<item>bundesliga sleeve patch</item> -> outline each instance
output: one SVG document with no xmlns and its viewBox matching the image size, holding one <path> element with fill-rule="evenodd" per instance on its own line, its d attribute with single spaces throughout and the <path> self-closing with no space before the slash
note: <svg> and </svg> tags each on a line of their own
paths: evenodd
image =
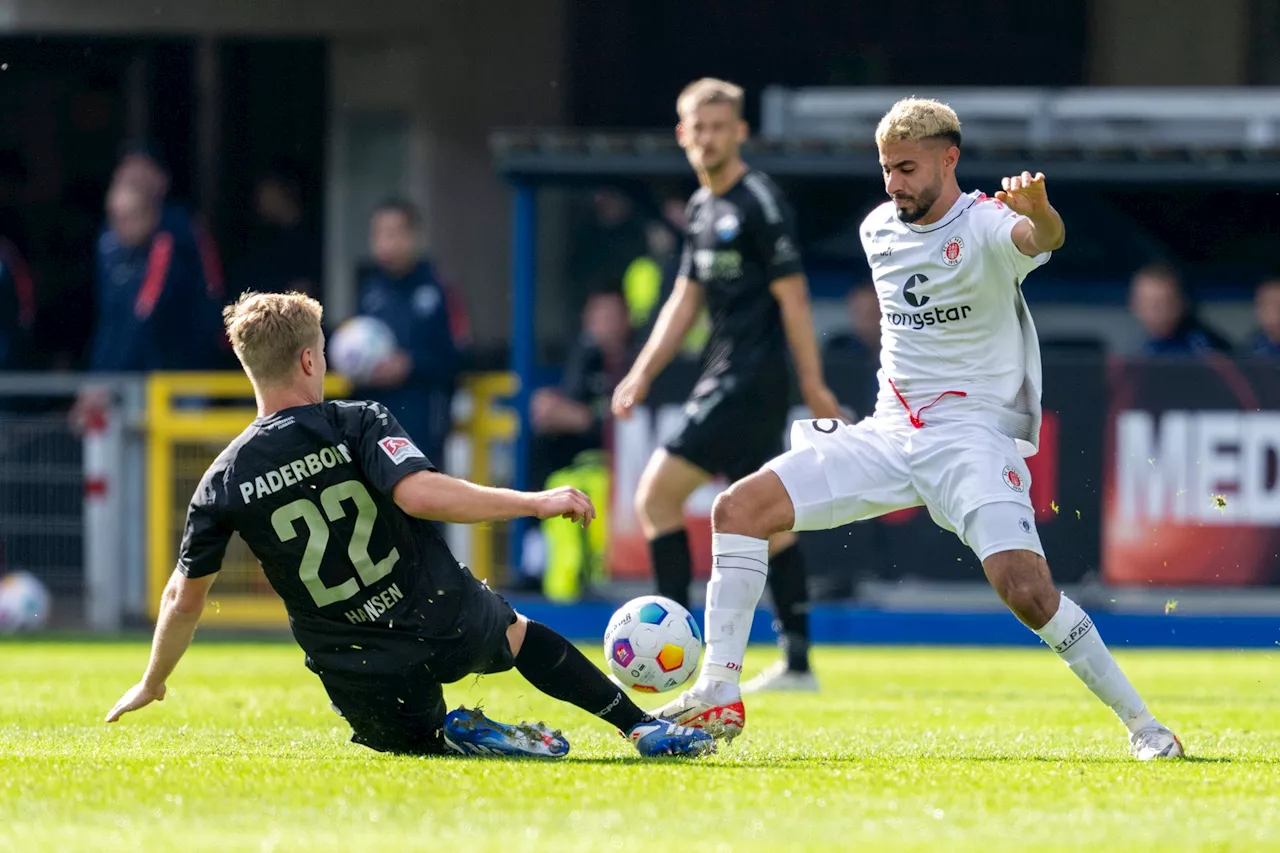
<svg viewBox="0 0 1280 853">
<path fill-rule="evenodd" d="M 415 458 L 425 458 L 423 454 L 409 438 L 392 436 L 381 439 L 378 443 L 385 454 L 397 465 L 408 459 Z"/>
</svg>

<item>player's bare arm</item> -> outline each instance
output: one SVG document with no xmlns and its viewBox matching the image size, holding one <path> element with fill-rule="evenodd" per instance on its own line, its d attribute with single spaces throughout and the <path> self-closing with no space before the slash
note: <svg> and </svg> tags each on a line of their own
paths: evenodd
<svg viewBox="0 0 1280 853">
<path fill-rule="evenodd" d="M 1024 171 L 1021 175 L 1002 178 L 1002 191 L 996 192 L 996 198 L 1007 205 L 1011 210 L 1027 218 L 1014 226 L 1012 238 L 1019 251 L 1028 256 L 1034 256 L 1059 249 L 1065 243 L 1065 226 L 1061 217 L 1048 201 L 1044 174 Z"/>
<path fill-rule="evenodd" d="M 124 694 L 106 716 L 106 722 L 115 722 L 124 714 L 144 707 L 154 701 L 163 701 L 165 694 L 167 680 L 190 645 L 216 574 L 192 579 L 175 570 L 163 593 L 149 663 L 141 681 Z"/>
<path fill-rule="evenodd" d="M 652 382 L 678 353 L 687 335 L 697 318 L 703 304 L 702 288 L 699 283 L 685 276 L 676 278 L 672 294 L 661 309 L 653 331 L 631 369 L 615 390 L 612 400 L 612 410 L 615 416 L 624 419 L 630 416 L 632 409 L 646 398 Z"/>
<path fill-rule="evenodd" d="M 421 471 L 406 476 L 396 485 L 393 495 L 396 505 L 413 517 L 451 523 L 473 523 L 501 521 L 530 516 L 540 519 L 563 517 L 587 527 L 596 516 L 595 508 L 587 496 L 575 488 L 565 487 L 534 493 L 482 486 L 437 472 Z"/>
<path fill-rule="evenodd" d="M 786 338 L 793 357 L 803 399 L 816 418 L 843 419 L 845 416 L 836 397 L 826 384 L 822 371 L 821 358 L 814 331 L 807 279 L 801 273 L 774 280 L 769 287 L 779 304 Z"/>
</svg>

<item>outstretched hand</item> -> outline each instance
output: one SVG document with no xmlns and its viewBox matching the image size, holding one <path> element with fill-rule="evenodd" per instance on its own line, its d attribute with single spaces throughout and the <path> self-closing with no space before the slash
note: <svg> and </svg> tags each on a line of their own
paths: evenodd
<svg viewBox="0 0 1280 853">
<path fill-rule="evenodd" d="M 557 488 L 533 494 L 533 515 L 540 520 L 556 517 L 562 517 L 580 524 L 584 528 L 588 527 L 597 514 L 595 508 L 589 497 L 577 489 L 569 486 Z"/>
<path fill-rule="evenodd" d="M 151 687 L 145 682 L 140 682 L 128 691 L 124 695 L 107 714 L 105 721 L 109 723 L 115 722 L 126 713 L 140 709 L 155 701 L 163 701 L 166 691 L 166 687 L 163 683 L 157 687 Z"/>
<path fill-rule="evenodd" d="M 620 420 L 625 420 L 630 417 L 634 408 L 644 402 L 648 394 L 650 383 L 641 372 L 632 371 L 619 383 L 614 392 L 611 403 L 612 414 Z"/>
<path fill-rule="evenodd" d="M 1044 174 L 1039 172 L 1033 175 L 1025 170 L 1020 176 L 1006 177 L 1002 179 L 1002 190 L 996 192 L 995 198 L 1005 204 L 1016 213 L 1029 217 L 1033 217 L 1049 208 Z"/>
</svg>

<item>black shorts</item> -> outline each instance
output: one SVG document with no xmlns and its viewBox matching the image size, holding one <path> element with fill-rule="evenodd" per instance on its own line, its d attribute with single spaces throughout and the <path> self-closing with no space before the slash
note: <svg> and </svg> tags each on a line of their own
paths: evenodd
<svg viewBox="0 0 1280 853">
<path fill-rule="evenodd" d="M 402 754 L 440 754 L 444 749 L 441 731 L 446 713 L 442 685 L 455 682 L 471 674 L 494 674 L 512 669 L 515 660 L 505 633 L 518 616 L 504 599 L 477 580 L 472 598 L 462 610 L 456 638 L 444 643 L 435 639 L 416 645 L 417 650 L 428 655 L 425 663 L 415 663 L 397 675 L 362 675 L 356 672 L 323 671 L 318 673 L 334 707 L 353 729 L 352 741 L 378 751 Z"/>
<path fill-rule="evenodd" d="M 713 379 L 701 380 L 686 404 L 684 419 L 678 431 L 665 445 L 665 449 L 712 475 L 722 475 L 733 482 L 751 474 L 784 451 L 784 436 L 790 404 L 790 387 L 785 377 L 769 376 L 757 381 L 729 376 L 721 376 Z"/>
<path fill-rule="evenodd" d="M 395 679 L 332 674 L 321 675 L 321 679 L 335 711 L 341 715 L 352 728 L 352 742 L 380 751 L 398 754 L 431 755 L 444 753 L 442 729 L 446 713 L 442 685 L 424 673 Z"/>
</svg>

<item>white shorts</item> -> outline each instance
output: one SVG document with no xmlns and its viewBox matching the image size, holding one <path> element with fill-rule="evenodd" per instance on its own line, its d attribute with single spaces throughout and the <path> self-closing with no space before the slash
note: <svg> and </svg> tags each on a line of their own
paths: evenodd
<svg viewBox="0 0 1280 853">
<path fill-rule="evenodd" d="M 851 425 L 828 420 L 798 420 L 792 425 L 790 450 L 765 465 L 779 476 L 794 505 L 796 531 L 829 529 L 923 504 L 938 525 L 957 534 L 981 559 L 1004 550 L 1031 550 L 1043 556 L 1030 497 L 1031 476 L 1012 439 L 979 420 L 928 423 L 918 430 L 904 420 L 873 416 Z"/>
</svg>

